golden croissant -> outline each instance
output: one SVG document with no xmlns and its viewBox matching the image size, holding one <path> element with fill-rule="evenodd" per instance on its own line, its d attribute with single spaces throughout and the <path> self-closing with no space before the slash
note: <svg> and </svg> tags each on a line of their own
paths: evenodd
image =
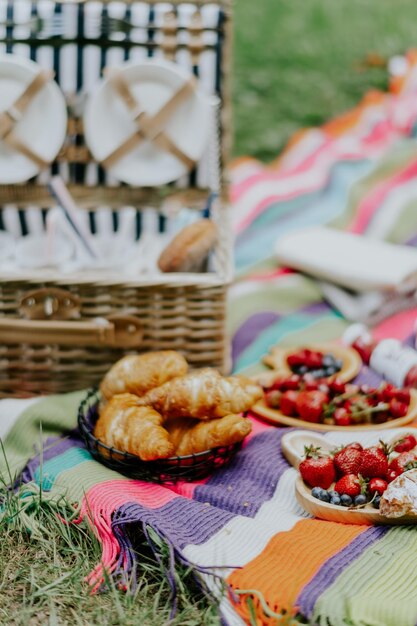
<svg viewBox="0 0 417 626">
<path fill-rule="evenodd" d="M 172 380 L 156 388 L 151 390 L 138 400 L 138 404 L 151 406 L 166 418 L 189 417 L 205 420 L 245 411 L 249 409 L 263 394 L 260 386 L 248 379 L 235 376 L 224 378 L 215 370 L 206 368 Z"/>
<path fill-rule="evenodd" d="M 105 406 L 101 412 L 94 430 L 94 435 L 105 444 L 118 450 L 136 455 L 144 461 L 166 458 L 174 454 L 174 447 L 170 440 L 169 434 L 163 427 L 163 417 L 151 407 L 137 405 L 137 396 L 130 394 L 121 394 L 113 397 Z"/>
<path fill-rule="evenodd" d="M 117 361 L 107 373 L 101 383 L 100 388 L 101 393 L 104 399 L 108 400 L 116 394 L 131 393 L 138 395 L 142 395 L 151 389 L 157 387 L 170 380 L 178 376 L 182 376 L 186 374 L 189 366 L 183 356 L 174 351 L 161 351 L 138 355 L 133 355 L 127 356 Z"/>
<path fill-rule="evenodd" d="M 231 445 L 241 441 L 250 433 L 252 426 L 251 422 L 247 419 L 240 416 L 231 414 L 221 418 L 214 419 L 207 421 L 200 421 L 190 418 L 180 418 L 166 421 L 166 428 L 168 432 L 175 449 L 175 454 L 179 456 L 184 456 L 201 452 L 214 448 Z"/>
</svg>

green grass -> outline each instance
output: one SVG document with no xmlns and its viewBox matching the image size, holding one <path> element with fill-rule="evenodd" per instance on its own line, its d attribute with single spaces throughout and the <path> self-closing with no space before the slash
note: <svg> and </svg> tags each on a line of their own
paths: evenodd
<svg viewBox="0 0 417 626">
<path fill-rule="evenodd" d="M 276 157 L 294 131 L 302 127 L 319 125 L 355 105 L 370 87 L 386 89 L 388 75 L 383 67 L 367 67 L 363 62 L 369 53 L 375 53 L 386 59 L 417 45 L 417 5 L 415 0 L 235 0 L 235 78 L 234 83 L 235 155 L 252 155 L 264 160 L 270 160 Z"/>
<path fill-rule="evenodd" d="M 192 572 L 183 568 L 178 569 L 177 580 L 179 608 L 177 616 L 169 622 L 171 608 L 170 591 L 164 572 L 168 559 L 168 553 L 164 544 L 160 545 L 162 565 L 158 565 L 152 556 L 147 545 L 138 531 L 137 544 L 139 566 L 137 590 L 133 593 L 125 593 L 118 590 L 114 582 L 108 580 L 108 592 L 91 596 L 83 579 L 100 560 L 100 547 L 94 535 L 86 525 L 76 526 L 60 522 L 56 516 L 56 509 L 36 495 L 30 513 L 36 521 L 37 533 L 29 532 L 26 528 L 28 518 L 22 508 L 22 500 L 17 496 L 8 494 L 6 510 L 0 524 L 0 624 L 10 626 L 56 626 L 60 625 L 83 626 L 95 625 L 116 626 L 163 626 L 169 623 L 173 626 L 219 626 L 218 606 L 196 586 Z"/>
</svg>

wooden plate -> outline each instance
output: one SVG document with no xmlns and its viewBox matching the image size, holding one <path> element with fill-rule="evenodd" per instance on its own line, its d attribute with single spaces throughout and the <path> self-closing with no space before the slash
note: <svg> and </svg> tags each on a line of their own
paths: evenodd
<svg viewBox="0 0 417 626">
<path fill-rule="evenodd" d="M 347 426 L 342 426 L 311 423 L 296 417 L 285 416 L 281 411 L 268 407 L 263 399 L 253 406 L 251 410 L 259 416 L 269 421 L 279 425 L 284 425 L 311 430 L 326 432 L 331 431 L 341 431 L 339 432 L 349 431 L 383 430 L 400 427 L 410 423 L 417 418 L 417 391 L 412 389 L 410 392 L 411 398 L 408 412 L 405 416 L 398 418 L 379 424 L 371 424 Z"/>
<path fill-rule="evenodd" d="M 287 348 L 275 346 L 270 350 L 270 354 L 263 357 L 263 363 L 285 376 L 290 375 L 293 373 L 287 362 L 288 356 L 298 350 L 306 348 L 326 354 L 330 352 L 336 359 L 340 359 L 343 363 L 342 369 L 334 375 L 328 378 L 330 379 L 335 377 L 340 378 L 343 382 L 347 382 L 353 379 L 360 371 L 362 364 L 360 356 L 354 349 L 334 343 L 317 343 Z"/>
<path fill-rule="evenodd" d="M 392 525 L 417 524 L 417 516 L 408 515 L 396 518 L 389 518 L 380 514 L 379 510 L 374 508 L 369 504 L 362 508 L 351 508 L 338 506 L 318 500 L 311 495 L 311 490 L 304 482 L 299 474 L 295 484 L 296 498 L 300 505 L 309 513 L 315 517 L 329 521 L 352 524 L 367 525 L 381 524 Z M 297 469 L 302 457 L 304 446 L 310 444 L 319 445 L 324 449 L 330 449 L 336 446 L 320 435 L 311 433 L 307 431 L 294 431 L 285 435 L 281 440 L 282 450 L 288 461 Z M 409 429 L 414 434 L 417 438 L 417 429 Z M 391 439 L 398 439 L 398 434 Z"/>
<path fill-rule="evenodd" d="M 305 484 L 299 475 L 295 484 L 297 502 L 309 513 L 315 517 L 329 521 L 351 524 L 367 525 L 382 524 L 394 525 L 417 524 L 417 516 L 408 515 L 395 518 L 389 518 L 380 514 L 379 510 L 372 507 L 369 503 L 363 509 L 358 509 L 338 506 L 318 500 L 311 495 L 311 491 Z"/>
</svg>

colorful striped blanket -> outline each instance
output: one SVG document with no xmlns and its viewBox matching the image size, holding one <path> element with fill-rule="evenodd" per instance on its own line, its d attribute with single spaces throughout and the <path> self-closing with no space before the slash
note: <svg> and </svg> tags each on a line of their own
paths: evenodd
<svg viewBox="0 0 417 626">
<path fill-rule="evenodd" d="M 0 402 L 0 432 L 4 438 L 10 473 L 22 471 L 24 506 L 41 486 L 44 496 L 58 504 L 63 496 L 77 507 L 75 522 L 85 521 L 93 526 L 102 546 L 102 559 L 88 579 L 94 590 L 102 585 L 104 570 L 121 579 L 132 571 L 136 556 L 130 542 L 128 528 L 151 528 L 170 546 L 172 558 L 192 565 L 211 591 L 219 597 L 223 621 L 231 626 L 247 623 L 267 625 L 282 623 L 282 617 L 296 615 L 301 621 L 334 626 L 413 626 L 417 621 L 417 531 L 415 527 L 372 527 L 343 525 L 310 518 L 297 503 L 294 493 L 296 471 L 288 465 L 280 450 L 280 440 L 286 429 L 270 426 L 253 416 L 253 432 L 231 464 L 199 483 L 181 483 L 170 487 L 130 480 L 93 461 L 76 432 L 76 412 L 84 391 L 45 399 Z M 386 94 L 370 93 L 355 110 L 319 129 L 305 131 L 297 136 L 278 161 L 267 167 L 249 159 L 237 163 L 233 170 L 234 221 L 237 235 L 236 256 L 238 277 L 231 291 L 229 324 L 235 372 L 257 372 L 260 359 L 272 344 L 339 338 L 347 323 L 323 301 L 316 285 L 310 279 L 277 266 L 272 247 L 280 236 L 303 225 L 324 223 L 396 242 L 417 243 L 417 142 L 414 136 L 417 118 L 417 55 L 409 54 L 409 73 Z M 375 328 L 376 337 L 392 336 L 406 340 L 412 335 L 417 309 L 396 314 Z M 365 444 L 378 440 L 379 432 L 359 436 Z M 360 374 L 361 380 L 379 381 L 366 367 Z M 335 443 L 346 441 L 346 435 L 335 433 L 326 436 Z M 34 442 L 39 442 L 42 432 L 43 454 L 34 456 Z"/>
</svg>

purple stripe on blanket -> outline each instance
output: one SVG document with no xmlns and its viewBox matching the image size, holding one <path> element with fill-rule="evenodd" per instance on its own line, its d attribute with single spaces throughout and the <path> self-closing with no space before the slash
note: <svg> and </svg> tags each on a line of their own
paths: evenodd
<svg viewBox="0 0 417 626">
<path fill-rule="evenodd" d="M 112 523 L 112 528 L 128 530 L 126 526 L 139 523 L 146 523 L 163 536 L 167 538 L 176 550 L 181 550 L 188 544 L 200 544 L 204 543 L 224 526 L 228 521 L 234 517 L 233 513 L 203 503 L 179 496 L 162 507 L 155 509 L 150 509 L 136 503 L 128 503 L 120 507 L 113 516 Z"/>
<path fill-rule="evenodd" d="M 232 355 L 233 362 L 234 364 L 242 352 L 255 340 L 258 335 L 281 318 L 283 317 L 277 313 L 269 312 L 262 312 L 252 316 L 245 322 L 241 326 L 234 335 L 232 342 Z"/>
<path fill-rule="evenodd" d="M 295 603 L 300 613 L 309 619 L 311 619 L 318 598 L 332 585 L 348 566 L 361 556 L 364 551 L 384 536 L 389 531 L 389 527 L 379 526 L 375 526 L 366 530 L 358 536 L 347 546 L 323 564 L 310 582 L 301 591 Z"/>
<path fill-rule="evenodd" d="M 274 493 L 279 479 L 289 467 L 288 463 L 282 453 L 280 443 L 282 436 L 290 430 L 286 428 L 278 428 L 269 430 L 254 437 L 236 456 L 228 466 L 215 473 L 205 484 L 197 486 L 194 492 L 194 499 L 205 503 L 236 515 L 242 515 L 246 517 L 254 517 L 262 504 L 270 499 Z"/>
<path fill-rule="evenodd" d="M 358 375 L 354 380 L 354 382 L 360 385 L 367 385 L 371 387 L 378 387 L 384 379 L 378 374 L 365 365 L 363 365 Z"/>
<path fill-rule="evenodd" d="M 71 434 L 62 438 L 51 438 L 46 440 L 43 445 L 43 451 L 41 456 L 38 454 L 28 461 L 19 478 L 19 482 L 23 482 L 25 483 L 34 480 L 35 472 L 39 468 L 41 459 L 43 463 L 62 454 L 73 447 L 85 447 L 83 443 L 77 434 L 71 431 Z"/>
<path fill-rule="evenodd" d="M 270 326 L 287 316 L 270 311 L 255 314 L 242 324 L 235 334 L 232 340 L 232 355 L 233 363 L 235 363 L 245 349 L 252 344 L 259 335 Z M 317 302 L 297 310 L 297 313 L 316 315 L 325 314 L 333 310 L 325 302 Z"/>
</svg>

